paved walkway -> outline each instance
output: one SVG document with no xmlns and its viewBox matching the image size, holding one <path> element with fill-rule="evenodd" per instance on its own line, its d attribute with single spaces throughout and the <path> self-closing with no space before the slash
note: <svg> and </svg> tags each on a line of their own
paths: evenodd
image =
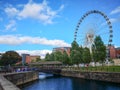
<svg viewBox="0 0 120 90">
<path fill-rule="evenodd" d="M 9 81 L 5 78 L 4 77 L 3 75 L 0 75 L 0 90 L 20 90 L 20 89 Z M 2 85 L 2 89 L 1 87 Z"/>
</svg>

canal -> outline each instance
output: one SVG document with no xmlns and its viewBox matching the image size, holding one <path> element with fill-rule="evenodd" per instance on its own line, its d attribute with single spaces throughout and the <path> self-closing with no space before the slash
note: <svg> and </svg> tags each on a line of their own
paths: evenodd
<svg viewBox="0 0 120 90">
<path fill-rule="evenodd" d="M 80 79 L 76 78 L 65 77 L 59 76 L 53 76 L 51 77 L 43 78 L 36 81 L 30 84 L 26 85 L 21 89 L 24 90 L 120 90 L 120 84 L 116 84 L 104 82 L 89 80 Z"/>
</svg>

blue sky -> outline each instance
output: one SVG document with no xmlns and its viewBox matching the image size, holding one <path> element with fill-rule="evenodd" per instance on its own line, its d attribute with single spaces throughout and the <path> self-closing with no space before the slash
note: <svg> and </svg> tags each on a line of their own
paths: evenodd
<svg viewBox="0 0 120 90">
<path fill-rule="evenodd" d="M 112 44 L 119 47 L 120 46 L 120 42 L 119 37 L 120 33 L 119 29 L 120 23 L 120 0 L 102 0 L 104 1 L 98 0 L 0 0 L 0 52 L 4 52 L 10 50 L 14 50 L 21 54 L 22 53 L 28 53 L 32 55 L 41 55 L 41 57 L 45 57 L 44 56 L 47 52 L 51 52 L 53 48 L 57 47 L 70 46 L 72 41 L 74 40 L 74 34 L 76 26 L 80 18 L 87 12 L 93 10 L 98 10 L 106 14 L 109 18 L 112 23 L 113 29 L 113 40 Z M 96 15 L 90 15 L 84 20 L 83 21 L 79 29 L 79 33 L 83 33 L 92 26 L 95 30 L 99 29 L 103 29 L 100 32 L 104 33 L 104 31 L 109 31 L 108 25 L 104 25 L 106 24 L 104 19 L 102 16 L 98 15 L 94 14 Z M 102 35 L 105 37 L 103 38 L 108 38 L 107 35 Z"/>
</svg>

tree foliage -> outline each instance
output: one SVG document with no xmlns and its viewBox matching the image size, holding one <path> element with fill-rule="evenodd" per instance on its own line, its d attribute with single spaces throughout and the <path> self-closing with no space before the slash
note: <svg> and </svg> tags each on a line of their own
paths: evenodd
<svg viewBox="0 0 120 90">
<path fill-rule="evenodd" d="M 71 64 L 71 61 L 67 53 L 66 52 L 65 50 L 63 53 L 63 64 L 68 65 L 66 64 Z"/>
<path fill-rule="evenodd" d="M 45 57 L 45 60 L 48 61 L 55 61 L 54 53 L 49 54 L 48 52 Z"/>
<path fill-rule="evenodd" d="M 71 44 L 72 48 L 71 46 L 71 51 L 74 50 L 78 50 L 79 48 L 79 46 L 77 42 L 75 41 L 74 40 Z"/>
<path fill-rule="evenodd" d="M 36 57 L 36 62 L 40 62 L 41 60 L 41 58 L 39 56 L 37 59 Z"/>
<path fill-rule="evenodd" d="M 46 62 L 47 61 L 50 61 L 50 54 L 48 52 L 45 57 Z"/>
<path fill-rule="evenodd" d="M 54 52 L 54 60 L 57 61 L 61 61 L 62 62 L 63 61 L 63 57 L 62 52 L 58 51 Z"/>
<path fill-rule="evenodd" d="M 96 38 L 94 40 L 94 45 L 92 46 L 93 56 L 94 61 L 97 62 L 101 61 L 102 63 L 106 58 L 106 47 L 103 42 L 100 36 L 96 36 Z"/>
<path fill-rule="evenodd" d="M 85 47 L 83 51 L 83 56 L 82 54 L 83 60 L 84 65 L 85 64 L 90 63 L 92 59 L 91 60 L 91 56 L 89 48 Z"/>
<path fill-rule="evenodd" d="M 82 47 L 81 49 L 76 41 L 73 41 L 71 45 L 72 46 L 71 49 L 70 57 L 73 64 L 79 64 L 82 60 Z"/>
<path fill-rule="evenodd" d="M 45 57 L 45 60 L 48 61 L 59 61 L 63 63 L 64 64 L 71 64 L 70 58 L 69 57 L 67 53 L 65 52 L 67 51 L 59 52 L 61 51 L 57 51 L 53 52 L 50 54 L 47 53 Z"/>
<path fill-rule="evenodd" d="M 18 62 L 21 61 L 21 57 L 17 52 L 13 51 L 9 51 L 5 52 L 2 56 L 0 61 L 0 65 L 4 66 L 9 65 L 13 65 Z"/>
<path fill-rule="evenodd" d="M 77 65 L 81 63 L 87 64 L 91 62 L 93 58 L 94 60 L 94 62 L 98 62 L 99 61 L 103 62 L 105 60 L 106 56 L 106 48 L 100 36 L 96 36 L 94 40 L 94 43 L 92 47 L 92 52 L 91 54 L 89 48 L 85 47 L 83 48 L 84 47 L 79 47 L 78 43 L 75 41 L 74 40 L 71 44 L 70 54 L 68 57 L 68 53 L 67 55 L 66 51 L 57 51 L 53 52 L 50 54 L 46 54 L 45 60 L 50 61 L 57 61 L 64 62 L 62 63 L 66 65 L 69 64 L 77 64 Z"/>
</svg>

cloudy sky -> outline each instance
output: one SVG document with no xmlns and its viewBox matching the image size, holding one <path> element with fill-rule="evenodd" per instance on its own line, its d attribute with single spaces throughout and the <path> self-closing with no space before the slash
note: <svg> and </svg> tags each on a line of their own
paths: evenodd
<svg viewBox="0 0 120 90">
<path fill-rule="evenodd" d="M 5 52 L 9 50 L 14 50 L 20 53 L 28 53 L 32 55 L 41 55 L 41 57 L 45 57 L 44 56 L 47 52 L 51 53 L 52 49 L 56 47 L 59 47 L 70 46 L 72 41 L 74 40 L 74 34 L 76 26 L 80 18 L 87 12 L 93 10 L 98 10 L 106 14 L 109 18 L 112 23 L 113 29 L 113 40 L 112 44 L 116 46 L 120 46 L 120 39 L 119 41 L 120 29 L 120 0 L 102 0 L 104 1 L 98 0 L 0 0 L 0 52 Z M 95 29 L 94 31 L 98 32 L 97 29 L 98 31 L 104 33 L 109 32 L 109 29 L 104 18 L 102 16 L 98 15 L 94 14 L 96 15 L 89 15 L 82 23 L 79 29 L 81 29 L 79 31 L 82 35 L 82 33 L 86 33 L 86 28 L 88 32 L 91 27 Z M 109 38 L 106 36 L 110 34 L 108 33 L 104 35 L 102 35 L 106 38 Z M 81 35 L 82 39 L 80 40 L 83 41 L 84 36 Z M 105 39 L 105 43 L 107 43 L 107 39 L 106 39 Z"/>
</svg>

